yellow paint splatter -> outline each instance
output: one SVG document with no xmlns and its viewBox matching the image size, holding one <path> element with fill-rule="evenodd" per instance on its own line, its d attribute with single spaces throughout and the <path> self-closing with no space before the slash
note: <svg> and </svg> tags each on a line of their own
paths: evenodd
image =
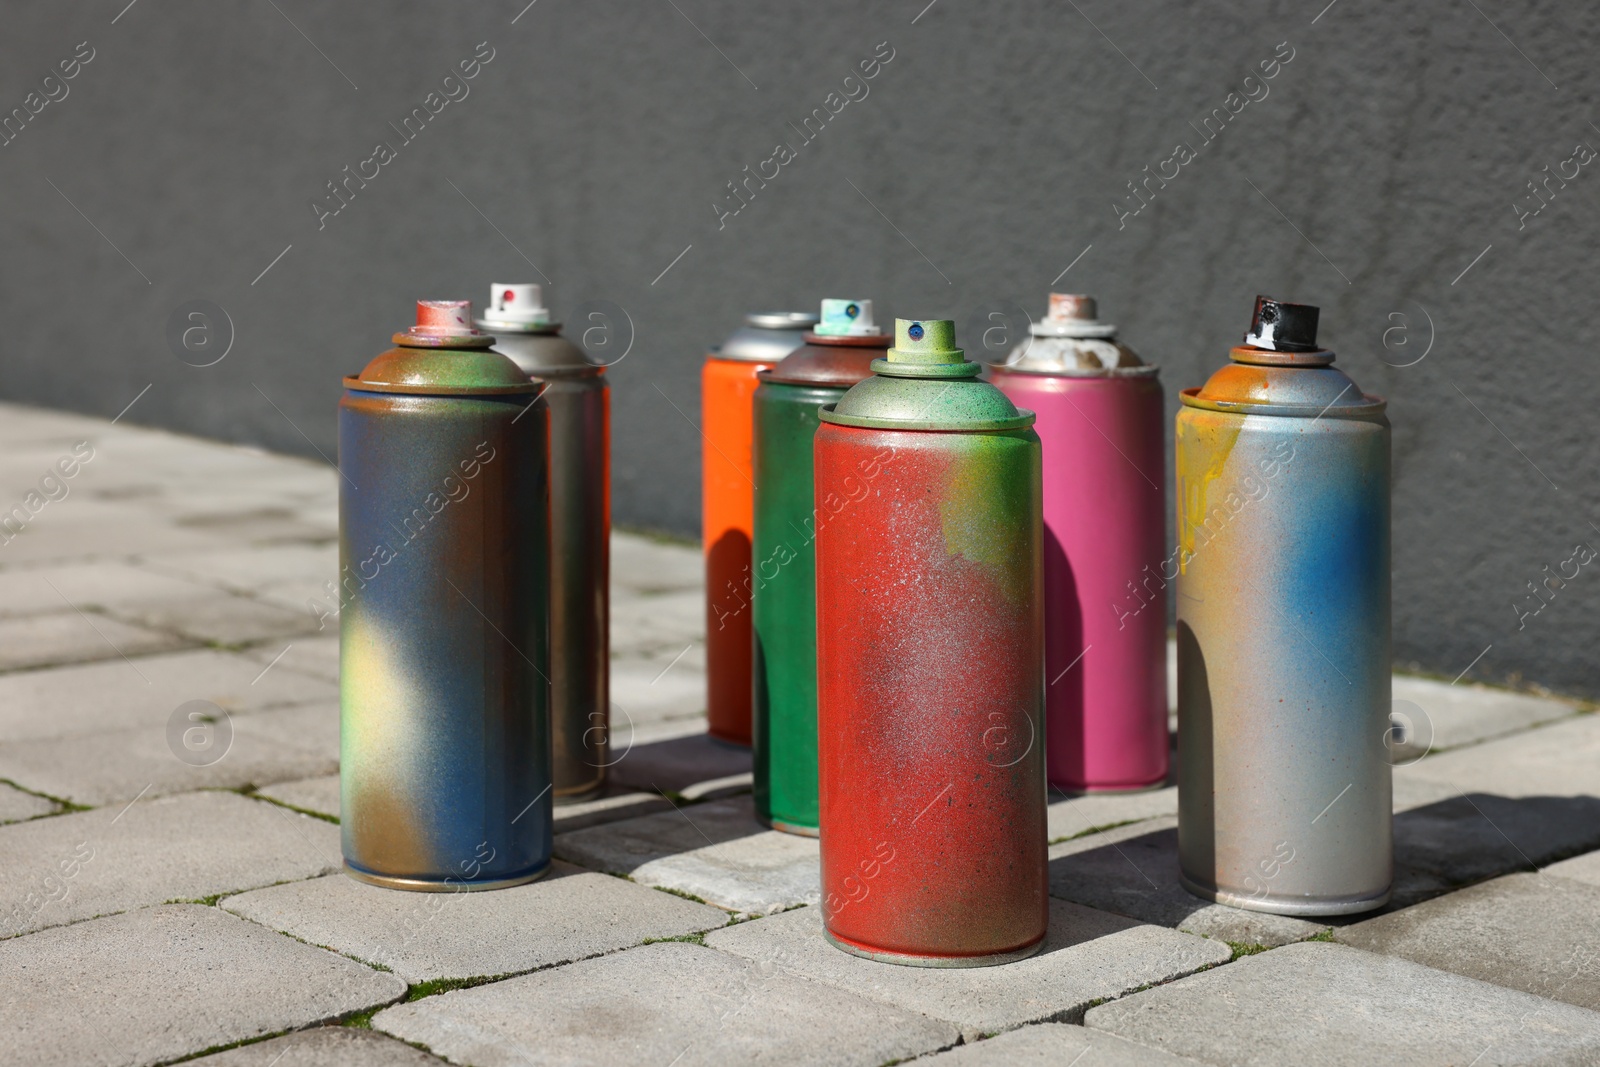
<svg viewBox="0 0 1600 1067">
<path fill-rule="evenodd" d="M 1036 462 L 1030 463 L 1020 451 L 1027 448 L 1026 441 L 985 436 L 954 460 L 939 508 L 942 532 L 947 554 L 984 566 L 1004 596 L 1014 604 L 1025 603 L 1032 594 L 1031 571 L 1020 562 L 1033 551 L 1027 523 L 1018 518 L 1039 509 Z"/>
<path fill-rule="evenodd" d="M 1243 418 L 1223 416 L 1209 411 L 1184 408 L 1178 421 L 1175 470 L 1178 511 L 1179 571 L 1185 573 L 1187 560 L 1195 553 L 1195 530 L 1204 524 L 1207 512 L 1207 493 L 1209 485 L 1222 475 L 1244 422 Z"/>
</svg>

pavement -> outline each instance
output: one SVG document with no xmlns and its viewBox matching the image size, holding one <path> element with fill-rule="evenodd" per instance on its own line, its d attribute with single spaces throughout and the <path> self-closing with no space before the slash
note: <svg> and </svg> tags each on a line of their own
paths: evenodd
<svg viewBox="0 0 1600 1067">
<path fill-rule="evenodd" d="M 1582 702 L 1397 676 L 1396 707 L 1412 724 L 1395 773 L 1396 899 L 1381 913 L 1332 922 L 1240 912 L 1191 897 L 1177 885 L 1174 787 L 1125 796 L 1051 797 L 1050 937 L 1039 955 L 1008 966 L 967 970 L 906 969 L 842 954 L 821 939 L 817 842 L 765 830 L 752 819 L 748 754 L 704 739 L 701 563 L 696 547 L 622 533 L 613 538 L 613 780 L 605 797 L 558 809 L 555 870 L 539 883 L 487 894 L 407 894 L 359 884 L 339 873 L 337 632 L 326 585 L 336 574 L 337 475 L 328 465 L 88 418 L 0 404 L 0 1060 L 26 1064 L 397 1065 L 641 1064 L 656 1067 L 760 1063 L 981 1065 L 1600 1064 L 1600 719 Z"/>
</svg>

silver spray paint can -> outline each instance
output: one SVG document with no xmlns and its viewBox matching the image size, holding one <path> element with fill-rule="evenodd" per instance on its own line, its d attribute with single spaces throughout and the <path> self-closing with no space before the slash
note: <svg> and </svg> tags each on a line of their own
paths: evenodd
<svg viewBox="0 0 1600 1067">
<path fill-rule="evenodd" d="M 590 796 L 604 785 L 608 755 L 610 463 L 609 386 L 602 367 L 589 363 L 580 349 L 564 337 L 543 303 L 539 284 L 496 284 L 480 326 L 496 336 L 496 350 L 510 357 L 525 373 L 549 384 L 543 396 L 550 416 L 551 570 L 551 713 L 555 799 L 559 802 Z"/>
<path fill-rule="evenodd" d="M 1260 298 L 1244 345 L 1200 388 L 1185 389 L 1176 422 L 1178 550 L 1179 847 L 1182 884 L 1197 896 L 1246 909 L 1292 915 L 1339 915 L 1373 910 L 1388 901 L 1392 879 L 1391 769 L 1385 740 L 1390 728 L 1390 430 L 1381 398 L 1365 395 L 1316 343 L 1317 308 Z"/>
</svg>

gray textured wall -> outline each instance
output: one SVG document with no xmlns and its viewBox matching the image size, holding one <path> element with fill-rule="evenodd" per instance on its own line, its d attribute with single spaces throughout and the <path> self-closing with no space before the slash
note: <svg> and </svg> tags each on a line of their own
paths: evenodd
<svg viewBox="0 0 1600 1067">
<path fill-rule="evenodd" d="M 547 278 L 556 314 L 601 297 L 627 308 L 637 339 L 615 374 L 617 520 L 693 534 L 698 522 L 697 364 L 747 308 L 814 305 L 820 295 L 872 296 L 888 314 L 961 317 L 994 300 L 1040 309 L 1053 278 L 1075 262 L 1060 287 L 1096 293 L 1129 342 L 1163 366 L 1169 397 L 1223 363 L 1259 291 L 1323 306 L 1324 338 L 1366 390 L 1389 396 L 1395 433 L 1395 633 L 1397 658 L 1453 678 L 1489 646 L 1469 675 L 1600 695 L 1600 561 L 1581 569 L 1538 614 L 1518 619 L 1530 583 L 1571 557 L 1579 540 L 1598 547 L 1594 258 L 1600 166 L 1567 164 L 1579 142 L 1600 148 L 1595 63 L 1600 14 L 1592 5 L 1516 0 L 1390 4 L 1143 2 L 732 3 L 727 0 L 350 4 L 102 0 L 13 7 L 0 40 L 0 109 L 16 108 L 84 40 L 95 55 L 0 153 L 0 397 L 112 416 L 149 384 L 128 420 L 297 452 L 333 452 L 339 377 L 384 347 L 417 296 L 482 296 L 488 282 Z M 885 40 L 894 57 L 740 214 L 717 221 L 724 184 L 758 162 Z M 168 314 L 192 297 L 225 307 L 237 334 L 226 360 L 203 369 L 179 362 L 164 339 Z M 409 145 L 390 130 L 482 42 L 495 56 Z M 385 139 L 398 155 L 322 229 L 309 202 Z M 1244 79 L 1283 42 L 1294 55 L 1209 145 L 1190 124 L 1261 85 Z M 1119 222 L 1116 203 L 1183 141 L 1199 152 L 1145 208 Z M 1527 183 L 1547 167 L 1579 171 L 1536 216 Z"/>
</svg>

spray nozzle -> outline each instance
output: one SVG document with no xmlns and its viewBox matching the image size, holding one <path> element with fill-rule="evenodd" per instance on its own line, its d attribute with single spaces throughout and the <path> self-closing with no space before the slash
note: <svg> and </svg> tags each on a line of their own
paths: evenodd
<svg viewBox="0 0 1600 1067">
<path fill-rule="evenodd" d="M 821 313 L 819 321 L 813 332 L 820 336 L 877 336 L 883 332 L 874 322 L 872 300 L 823 299 L 821 303 Z"/>
<path fill-rule="evenodd" d="M 1318 349 L 1316 337 L 1319 314 L 1318 306 L 1282 302 L 1258 294 L 1250 328 L 1244 339 L 1246 345 L 1271 351 L 1314 351 Z"/>
<path fill-rule="evenodd" d="M 955 346 L 955 329 L 953 320 L 914 320 L 896 319 L 896 344 L 886 354 L 887 362 L 894 363 L 932 365 L 961 364 L 965 362 L 963 350 Z"/>
<path fill-rule="evenodd" d="M 549 324 L 550 318 L 549 309 L 543 306 L 541 285 L 532 283 L 494 283 L 491 287 L 491 297 L 484 316 L 486 321 L 519 326 L 536 326 Z"/>
<path fill-rule="evenodd" d="M 489 334 L 473 327 L 471 316 L 471 302 L 464 300 L 417 300 L 416 305 L 416 323 L 406 331 L 394 335 L 395 343 L 412 347 L 448 348 L 453 347 L 482 347 L 494 341 Z"/>
</svg>

